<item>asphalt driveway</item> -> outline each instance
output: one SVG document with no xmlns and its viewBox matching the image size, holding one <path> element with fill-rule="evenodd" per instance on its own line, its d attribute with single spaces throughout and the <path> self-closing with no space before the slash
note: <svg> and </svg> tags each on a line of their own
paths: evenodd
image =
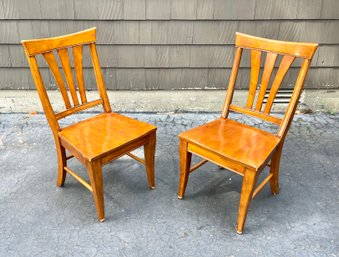
<svg viewBox="0 0 339 257">
<path fill-rule="evenodd" d="M 89 191 L 71 177 L 67 176 L 64 188 L 56 188 L 57 160 L 52 135 L 43 114 L 32 116 L 24 114 L 0 114 L 0 256 L 235 256 L 339 256 L 339 189 L 339 115 L 313 114 L 297 115 L 286 140 L 281 162 L 280 193 L 276 197 L 272 196 L 267 185 L 251 204 L 243 236 L 237 234 L 235 230 L 241 184 L 241 177 L 226 170 L 219 169 L 216 165 L 208 163 L 192 174 L 188 183 L 185 200 L 177 200 L 178 168 L 178 133 L 213 119 L 220 114 L 130 114 L 125 115 L 158 125 L 156 157 L 156 190 L 149 191 L 144 168 L 129 157 L 124 157 L 104 167 L 104 182 L 106 222 L 97 223 L 93 199 Z M 238 116 L 232 117 L 270 130 L 275 129 L 254 119 L 243 119 Z M 84 168 L 73 159 L 70 166 L 87 178 Z M 87 118 L 91 114 L 80 114 L 75 119 Z M 144 153 L 136 150 L 137 155 Z"/>
</svg>

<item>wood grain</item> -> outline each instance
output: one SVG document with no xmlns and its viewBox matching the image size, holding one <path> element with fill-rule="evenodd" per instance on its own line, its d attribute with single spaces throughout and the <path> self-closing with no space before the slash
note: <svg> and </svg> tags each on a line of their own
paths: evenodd
<svg viewBox="0 0 339 257">
<path fill-rule="evenodd" d="M 251 50 L 251 73 L 249 89 L 248 97 L 246 105 L 247 108 L 251 109 L 254 101 L 255 96 L 258 83 L 260 69 L 261 55 L 261 51 L 255 50 Z"/>
<path fill-rule="evenodd" d="M 70 91 L 73 102 L 74 107 L 75 106 L 79 105 L 78 97 L 77 96 L 76 89 L 73 78 L 70 61 L 68 53 L 68 49 L 65 48 L 57 50 L 62 66 L 64 74 L 65 75 L 69 91 Z"/>
<path fill-rule="evenodd" d="M 72 48 L 73 52 L 74 60 L 74 67 L 76 75 L 77 83 L 82 103 L 86 103 L 87 101 L 85 90 L 84 78 L 83 73 L 83 48 L 80 44 L 80 46 L 76 46 Z"/>
<path fill-rule="evenodd" d="M 26 40 L 22 43 L 40 99 L 55 140 L 58 158 L 58 171 L 57 186 L 63 186 L 67 172 L 93 193 L 94 202 L 96 207 L 98 220 L 101 222 L 105 220 L 102 169 L 103 165 L 123 155 L 127 154 L 131 156 L 130 151 L 143 146 L 145 153 L 145 163 L 146 172 L 150 188 L 154 189 L 154 170 L 156 135 L 156 127 L 152 125 L 111 112 L 111 109 L 105 86 L 95 42 L 96 28 L 60 37 L 33 40 Z M 36 58 L 39 53 L 43 55 L 56 80 L 65 103 L 66 110 L 55 114 L 47 94 L 41 75 Z M 88 43 L 95 76 L 95 81 L 101 98 L 88 102 L 85 93 L 83 79 L 82 51 L 84 45 Z M 75 113 L 98 105 L 102 105 L 104 113 L 62 128 L 59 124 L 59 120 Z M 90 180 L 90 185 L 67 166 L 67 160 L 74 157 L 86 167 Z M 71 48 L 74 55 L 74 64 L 81 97 L 81 105 L 78 100 L 69 54 Z M 55 57 L 58 54 L 73 101 L 73 107 L 70 103 L 65 85 Z M 70 153 L 70 157 L 66 157 L 66 150 Z"/>
<path fill-rule="evenodd" d="M 291 124 L 311 60 L 318 46 L 317 44 L 288 42 L 255 37 L 244 34 L 236 33 L 236 50 L 225 101 L 220 118 L 184 132 L 179 135 L 180 175 L 178 189 L 178 198 L 182 199 L 186 189 L 190 170 L 194 170 L 199 167 L 202 162 L 190 169 L 190 159 L 193 154 L 243 176 L 243 180 L 239 204 L 237 232 L 242 235 L 250 203 L 257 193 L 270 181 L 272 194 L 276 194 L 279 189 L 278 181 L 280 158 L 285 137 Z M 296 57 L 302 57 L 303 61 L 298 74 L 292 95 L 283 119 L 270 115 L 270 110 L 273 104 L 275 96 L 283 78 Z M 251 52 L 251 75 L 248 100 L 245 107 L 232 104 L 233 96 L 243 50 Z M 243 124 L 228 118 L 229 110 L 252 116 L 279 125 L 278 131 L 274 134 L 256 127 Z M 283 55 L 279 68 L 275 76 L 264 111 L 261 112 L 262 99 L 272 72 L 278 54 Z M 254 111 L 252 108 L 255 97 L 255 89 L 259 80 L 261 56 L 263 52 L 267 53 L 263 75 L 263 87 L 260 92 L 259 101 Z M 266 166 L 270 166 L 270 173 L 256 189 L 255 186 L 259 175 Z"/>
<path fill-rule="evenodd" d="M 276 60 L 278 55 L 275 53 L 267 53 L 266 57 L 265 64 L 262 77 L 261 84 L 255 110 L 257 111 L 261 111 L 262 106 L 266 91 L 267 91 L 268 86 Z"/>
<path fill-rule="evenodd" d="M 52 52 L 46 52 L 48 53 L 44 53 L 43 55 L 45 59 L 48 64 L 57 84 L 60 91 L 65 104 L 66 109 L 71 107 L 71 106 L 67 92 L 67 90 L 63 79 L 54 55 Z"/>
</svg>

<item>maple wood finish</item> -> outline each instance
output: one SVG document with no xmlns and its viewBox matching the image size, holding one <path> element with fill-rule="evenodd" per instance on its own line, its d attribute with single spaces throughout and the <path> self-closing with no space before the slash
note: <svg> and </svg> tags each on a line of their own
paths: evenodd
<svg viewBox="0 0 339 257">
<path fill-rule="evenodd" d="M 236 52 L 225 101 L 220 118 L 206 124 L 179 134 L 180 175 L 178 193 L 178 198 L 183 199 L 188 180 L 189 174 L 208 161 L 215 163 L 244 177 L 241 190 L 237 229 L 238 234 L 242 234 L 249 205 L 252 198 L 263 188 L 266 183 L 270 182 L 271 192 L 276 195 L 279 190 L 278 180 L 280 159 L 285 137 L 292 121 L 310 63 L 318 45 L 311 43 L 299 43 L 279 41 L 261 38 L 239 33 L 236 33 Z M 303 59 L 299 74 L 296 80 L 293 93 L 283 118 L 277 118 L 270 114 L 275 97 L 283 79 L 296 57 Z M 245 107 L 232 105 L 233 94 L 243 49 L 249 49 L 251 58 L 251 72 L 248 97 Z M 258 118 L 279 125 L 276 135 L 254 127 L 243 124 L 228 118 L 229 110 Z M 278 55 L 283 56 L 268 94 L 268 98 L 265 104 L 263 102 Z M 270 173 L 255 190 L 255 185 L 261 172 L 266 166 L 270 166 Z M 203 161 L 190 168 L 192 154 L 202 157 Z M 266 52 L 266 58 L 262 74 L 261 82 L 259 85 L 260 61 Z M 258 85 L 260 89 L 256 98 L 256 92 Z"/>
<path fill-rule="evenodd" d="M 67 172 L 93 193 L 99 221 L 103 221 L 105 216 L 104 211 L 104 197 L 102 171 L 103 165 L 122 156 L 127 155 L 145 165 L 149 187 L 154 190 L 154 162 L 156 138 L 156 127 L 152 125 L 123 116 L 112 112 L 110 107 L 99 63 L 96 47 L 96 27 L 81 32 L 54 38 L 22 41 L 36 87 L 55 140 L 58 157 L 58 173 L 57 186 L 63 186 Z M 48 65 L 56 81 L 65 105 L 65 111 L 54 113 L 45 88 L 36 59 L 37 54 L 42 54 Z M 93 101 L 87 101 L 83 74 L 83 45 L 89 45 L 90 53 L 100 98 Z M 101 104 L 105 113 L 103 113 L 64 128 L 60 127 L 58 120 L 80 111 L 88 109 Z M 88 183 L 67 166 L 67 160 L 74 157 L 87 168 L 90 183 Z M 145 161 L 129 152 L 144 145 Z M 73 78 L 69 52 L 69 48 L 73 54 L 75 78 Z M 55 56 L 59 57 L 66 82 L 64 80 Z M 67 158 L 66 150 L 71 154 Z M 77 88 L 80 98 L 78 99 Z"/>
</svg>

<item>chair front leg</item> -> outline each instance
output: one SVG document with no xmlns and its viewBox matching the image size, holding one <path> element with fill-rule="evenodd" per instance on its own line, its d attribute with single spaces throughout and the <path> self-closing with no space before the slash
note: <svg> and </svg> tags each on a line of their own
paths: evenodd
<svg viewBox="0 0 339 257">
<path fill-rule="evenodd" d="M 178 190 L 178 199 L 182 199 L 184 196 L 188 180 L 190 168 L 191 160 L 192 153 L 188 152 L 188 143 L 180 139 L 179 146 L 180 169 L 179 187 Z"/>
<path fill-rule="evenodd" d="M 238 234 L 242 234 L 244 227 L 248 210 L 256 182 L 258 177 L 257 172 L 249 169 L 246 169 L 244 175 L 241 192 L 238 216 L 237 232 Z"/>
<path fill-rule="evenodd" d="M 104 209 L 104 195 L 103 188 L 102 169 L 100 160 L 98 160 L 94 162 L 89 162 L 86 164 L 89 177 L 90 181 L 93 191 L 93 195 L 96 208 L 99 222 L 103 222 L 105 218 Z"/>
<path fill-rule="evenodd" d="M 58 159 L 58 172 L 57 185 L 58 187 L 62 187 L 64 184 L 66 176 L 66 170 L 63 168 L 67 165 L 66 154 L 65 148 L 61 145 L 59 140 L 56 140 L 56 147 Z"/>
<path fill-rule="evenodd" d="M 155 132 L 151 134 L 150 133 L 148 142 L 144 145 L 145 166 L 147 177 L 150 189 L 155 189 L 154 167 L 155 159 L 156 136 L 156 132 Z"/>
</svg>

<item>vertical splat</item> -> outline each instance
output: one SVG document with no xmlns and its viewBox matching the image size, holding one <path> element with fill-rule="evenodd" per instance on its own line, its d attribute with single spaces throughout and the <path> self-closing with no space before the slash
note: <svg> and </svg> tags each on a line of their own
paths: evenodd
<svg viewBox="0 0 339 257">
<path fill-rule="evenodd" d="M 271 76 L 278 54 L 276 53 L 267 53 L 265 63 L 264 69 L 262 77 L 260 89 L 258 97 L 256 104 L 255 110 L 257 111 L 261 111 L 262 106 L 265 95 Z"/>
<path fill-rule="evenodd" d="M 264 109 L 264 113 L 269 114 L 271 109 L 277 92 L 280 86 L 282 81 L 286 74 L 289 68 L 295 59 L 295 57 L 287 55 L 285 55 L 282 60 L 274 80 L 271 88 L 270 93 L 268 97 L 267 102 Z"/>
<path fill-rule="evenodd" d="M 248 97 L 246 107 L 251 109 L 253 105 L 254 100 L 256 91 L 256 87 L 257 87 L 260 69 L 261 55 L 261 51 L 255 50 L 251 50 L 251 75 L 249 89 Z"/>
<path fill-rule="evenodd" d="M 85 89 L 84 79 L 83 72 L 83 46 L 81 45 L 77 46 L 75 46 L 72 48 L 73 52 L 74 66 L 76 75 L 77 83 L 82 103 L 86 103 L 87 101 Z"/>
<path fill-rule="evenodd" d="M 75 106 L 79 105 L 79 101 L 78 100 L 75 86 L 74 82 L 71 68 L 70 63 L 68 51 L 67 47 L 62 49 L 59 49 L 57 50 L 62 66 L 69 90 L 70 91 L 73 102 L 74 107 Z"/>
<path fill-rule="evenodd" d="M 67 109 L 71 107 L 71 106 L 65 85 L 60 71 L 57 63 L 54 56 L 53 52 L 46 52 L 48 53 L 43 53 L 43 55 L 46 61 L 49 66 L 52 73 L 56 81 L 58 87 L 62 95 L 63 101 L 64 99 L 65 106 Z"/>
</svg>

